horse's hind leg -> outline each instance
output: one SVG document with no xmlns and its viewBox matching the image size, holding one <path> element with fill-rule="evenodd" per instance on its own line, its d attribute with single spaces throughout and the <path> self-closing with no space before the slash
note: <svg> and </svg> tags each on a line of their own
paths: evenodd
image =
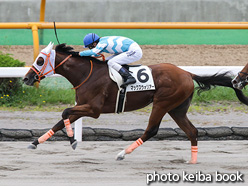
<svg viewBox="0 0 248 186">
<path fill-rule="evenodd" d="M 186 113 L 187 113 L 191 100 L 192 96 L 189 98 L 182 104 L 178 107 L 168 112 L 169 114 L 183 131 L 184 131 L 191 142 L 191 159 L 189 163 L 195 164 L 197 161 L 197 154 L 198 150 L 197 141 L 198 132 L 197 130 L 187 117 Z"/>
<path fill-rule="evenodd" d="M 146 129 L 144 134 L 137 140 L 127 148 L 119 153 L 116 158 L 116 160 L 122 160 L 124 159 L 126 154 L 129 154 L 138 147 L 144 143 L 142 142 L 144 142 L 156 135 L 158 131 L 161 121 L 163 117 L 166 113 L 167 111 L 159 106 L 154 105 L 152 111 L 149 121 L 149 123 Z"/>
</svg>

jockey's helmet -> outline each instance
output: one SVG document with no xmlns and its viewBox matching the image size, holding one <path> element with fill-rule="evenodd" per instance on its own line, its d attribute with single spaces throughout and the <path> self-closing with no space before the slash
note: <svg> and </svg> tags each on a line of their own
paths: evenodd
<svg viewBox="0 0 248 186">
<path fill-rule="evenodd" d="M 84 38 L 84 46 L 85 48 L 90 47 L 88 46 L 95 42 L 99 40 L 100 38 L 97 34 L 93 33 L 91 33 L 87 34 Z"/>
</svg>

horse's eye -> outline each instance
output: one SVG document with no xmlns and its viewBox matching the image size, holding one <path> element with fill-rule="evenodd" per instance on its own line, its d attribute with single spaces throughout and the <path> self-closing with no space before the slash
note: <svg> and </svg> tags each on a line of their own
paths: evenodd
<svg viewBox="0 0 248 186">
<path fill-rule="evenodd" d="M 248 76 L 246 76 L 246 81 L 248 81 Z"/>
<path fill-rule="evenodd" d="M 37 63 L 38 66 L 42 66 L 44 63 L 44 59 L 41 57 L 39 57 L 36 63 Z"/>
</svg>

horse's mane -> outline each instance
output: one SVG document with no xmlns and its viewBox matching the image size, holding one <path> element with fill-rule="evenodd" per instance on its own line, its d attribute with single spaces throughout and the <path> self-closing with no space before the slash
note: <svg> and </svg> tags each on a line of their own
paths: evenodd
<svg viewBox="0 0 248 186">
<path fill-rule="evenodd" d="M 92 61 L 101 63 L 103 62 L 93 57 L 87 56 L 78 56 L 77 52 L 73 50 L 75 49 L 74 48 L 70 46 L 67 46 L 66 43 L 61 43 L 63 44 L 60 44 L 55 47 L 55 51 L 58 52 L 63 53 L 74 56 L 75 57 L 88 58 L 88 60 L 92 60 Z"/>
<path fill-rule="evenodd" d="M 60 44 L 55 47 L 55 51 L 58 52 L 75 55 L 75 53 L 74 48 L 70 46 L 66 46 L 66 45 L 67 44 L 64 43 Z"/>
</svg>

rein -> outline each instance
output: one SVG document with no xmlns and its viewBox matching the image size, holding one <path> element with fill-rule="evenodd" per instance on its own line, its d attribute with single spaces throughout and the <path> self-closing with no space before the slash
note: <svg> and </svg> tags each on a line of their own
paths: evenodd
<svg viewBox="0 0 248 186">
<path fill-rule="evenodd" d="M 240 74 L 244 74 L 244 75 L 248 76 L 248 73 L 242 72 L 242 71 L 238 73 L 238 76 L 242 82 L 243 81 L 247 79 L 246 78 L 242 78 L 240 75 Z"/>
<path fill-rule="evenodd" d="M 103 61 L 105 61 L 105 56 L 103 54 L 99 54 L 98 53 L 99 57 L 93 57 L 96 58 L 102 58 Z"/>
<path fill-rule="evenodd" d="M 248 73 L 242 72 L 242 71 L 237 74 L 241 74 L 248 75 Z"/>
<path fill-rule="evenodd" d="M 93 69 L 93 64 L 92 60 L 90 60 L 91 68 L 89 73 L 87 77 L 82 83 L 77 86 L 71 89 L 75 89 L 76 90 L 77 89 L 81 86 L 88 80 L 92 73 Z M 103 61 L 105 61 L 105 56 L 102 54 L 98 54 L 101 56 L 97 57 L 94 58 L 100 58 L 102 57 Z"/>
<path fill-rule="evenodd" d="M 79 88 L 81 86 L 88 80 L 92 73 L 93 69 L 93 63 L 91 59 L 90 61 L 91 67 L 90 72 L 87 77 L 82 83 L 77 86 L 71 89 L 75 89 L 75 90 Z"/>
</svg>

